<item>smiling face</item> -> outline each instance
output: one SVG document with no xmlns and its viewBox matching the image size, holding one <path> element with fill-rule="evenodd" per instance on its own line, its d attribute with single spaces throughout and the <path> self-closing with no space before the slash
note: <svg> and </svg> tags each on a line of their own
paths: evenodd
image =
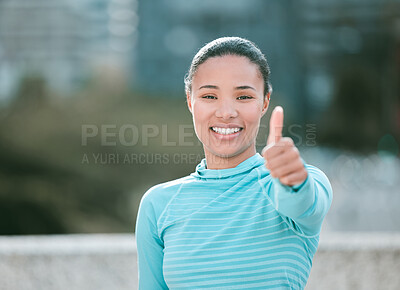
<svg viewBox="0 0 400 290">
<path fill-rule="evenodd" d="M 255 142 L 261 118 L 267 110 L 269 95 L 264 98 L 264 82 L 257 65 L 251 62 L 245 57 L 232 55 L 217 57 L 211 57 L 199 66 L 192 80 L 192 91 L 187 94 L 188 107 L 192 114 L 196 133 L 204 148 L 208 168 L 213 169 L 229 168 L 234 167 L 256 153 Z"/>
</svg>

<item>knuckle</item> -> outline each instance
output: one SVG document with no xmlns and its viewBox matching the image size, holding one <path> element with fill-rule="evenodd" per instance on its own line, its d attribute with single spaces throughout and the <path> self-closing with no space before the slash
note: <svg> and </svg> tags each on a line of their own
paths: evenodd
<svg viewBox="0 0 400 290">
<path fill-rule="evenodd" d="M 273 168 L 270 170 L 272 176 L 275 177 L 280 177 L 281 175 L 279 169 Z"/>
<path fill-rule="evenodd" d="M 303 171 L 305 171 L 305 168 L 303 162 L 302 163 L 301 159 L 297 159 L 297 164 L 298 168 L 302 170 Z"/>
<path fill-rule="evenodd" d="M 262 151 L 262 154 L 265 159 L 271 158 L 270 157 L 272 153 L 272 149 L 273 151 L 274 146 L 269 146 L 271 145 L 264 147 Z"/>
<path fill-rule="evenodd" d="M 263 156 L 265 156 L 268 151 L 270 147 L 268 146 L 266 146 L 262 149 L 261 154 Z"/>
<path fill-rule="evenodd" d="M 284 177 L 283 178 L 282 176 L 281 181 L 286 184 L 290 184 L 291 180 L 290 182 L 290 177 L 286 176 Z"/>
<path fill-rule="evenodd" d="M 292 159 L 296 159 L 300 156 L 299 155 L 298 151 L 295 150 L 291 150 L 290 152 L 290 156 Z"/>
<path fill-rule="evenodd" d="M 284 143 L 288 146 L 293 146 L 294 144 L 293 140 L 291 140 L 293 139 L 289 137 L 286 137 L 282 138 Z"/>
<path fill-rule="evenodd" d="M 284 142 L 284 138 L 281 138 L 279 141 L 274 144 L 276 147 L 282 147 L 286 145 L 285 140 Z"/>
</svg>

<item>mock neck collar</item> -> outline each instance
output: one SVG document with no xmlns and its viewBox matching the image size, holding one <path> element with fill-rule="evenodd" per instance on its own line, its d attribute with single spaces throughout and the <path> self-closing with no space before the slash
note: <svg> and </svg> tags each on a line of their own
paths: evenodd
<svg viewBox="0 0 400 290">
<path fill-rule="evenodd" d="M 200 163 L 196 167 L 196 171 L 190 175 L 198 178 L 207 179 L 216 179 L 227 178 L 241 174 L 244 174 L 256 167 L 264 163 L 264 158 L 258 153 L 256 153 L 236 166 L 236 167 L 224 169 L 207 169 L 206 158 L 202 159 Z"/>
</svg>

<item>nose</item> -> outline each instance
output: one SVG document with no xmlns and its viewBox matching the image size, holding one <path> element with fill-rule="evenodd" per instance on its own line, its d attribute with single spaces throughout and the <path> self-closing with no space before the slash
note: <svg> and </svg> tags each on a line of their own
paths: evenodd
<svg viewBox="0 0 400 290">
<path fill-rule="evenodd" d="M 218 102 L 218 107 L 215 113 L 216 117 L 224 119 L 228 119 L 237 117 L 238 113 L 234 103 L 232 100 L 228 99 L 229 100 L 220 100 L 220 102 Z"/>
</svg>

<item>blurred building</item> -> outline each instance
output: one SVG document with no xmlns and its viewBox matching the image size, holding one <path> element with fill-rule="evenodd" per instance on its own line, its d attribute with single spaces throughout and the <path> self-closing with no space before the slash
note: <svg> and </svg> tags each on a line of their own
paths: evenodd
<svg viewBox="0 0 400 290">
<path fill-rule="evenodd" d="M 347 69 L 346 65 L 353 66 L 352 61 L 369 63 L 372 71 L 378 66 L 387 81 L 379 84 L 387 89 L 383 96 L 385 105 L 382 110 L 388 109 L 398 96 L 394 92 L 397 81 L 392 79 L 400 70 L 398 61 L 395 69 L 393 65 L 396 54 L 399 55 L 400 23 L 400 0 L 353 0 L 326 1 L 306 0 L 299 1 L 285 0 L 274 1 L 252 0 L 248 1 L 234 0 L 215 1 L 211 0 L 147 0 L 139 2 L 138 13 L 141 17 L 138 29 L 138 42 L 134 67 L 136 71 L 134 82 L 143 90 L 157 95 L 170 95 L 183 98 L 184 92 L 183 78 L 196 51 L 207 42 L 221 36 L 242 36 L 254 41 L 267 56 L 272 70 L 271 81 L 274 88 L 273 98 L 278 99 L 281 104 L 288 104 L 290 115 L 297 115 L 297 120 L 314 120 L 332 103 L 337 90 L 339 78 Z"/>
<path fill-rule="evenodd" d="M 307 106 L 305 113 L 309 120 L 319 120 L 322 129 L 317 137 L 320 144 L 325 144 L 339 148 L 363 151 L 386 151 L 395 156 L 399 154 L 400 134 L 400 0 L 336 1 L 326 1 L 304 0 L 296 3 L 298 14 L 298 34 L 301 40 L 300 51 L 304 76 L 304 93 Z"/>
<path fill-rule="evenodd" d="M 135 42 L 135 34 L 138 17 L 135 12 L 137 0 L 60 0 L 56 1 L 44 0 L 2 0 L 0 4 L 0 95 L 3 99 L 8 97 L 19 81 L 25 74 L 34 74 L 43 76 L 51 88 L 63 92 L 68 92 L 82 85 L 90 76 L 94 69 L 115 65 L 130 69 L 124 65 L 129 62 Z"/>
<path fill-rule="evenodd" d="M 272 70 L 271 81 L 274 89 L 273 100 L 285 106 L 289 116 L 295 116 L 295 120 L 315 119 L 334 103 L 336 96 L 342 94 L 345 100 L 336 100 L 348 107 L 359 107 L 366 94 L 380 94 L 379 104 L 371 95 L 370 106 L 387 116 L 400 116 L 394 103 L 399 103 L 400 48 L 400 0 L 332 0 L 328 1 L 306 0 L 247 0 L 190 0 L 54 0 L 0 0 L 0 100 L 8 97 L 24 74 L 34 73 L 43 75 L 52 88 L 62 91 L 69 91 L 80 87 L 89 79 L 93 72 L 112 73 L 116 68 L 123 71 L 122 75 L 128 76 L 135 88 L 156 96 L 184 97 L 183 78 L 196 51 L 207 42 L 222 36 L 242 36 L 255 42 L 267 56 Z M 384 117 L 387 124 L 394 124 L 393 120 Z M 349 90 L 348 84 L 354 84 L 353 91 Z M 359 76 L 355 81 L 350 75 Z M 341 90 L 352 96 L 348 98 Z"/>
<path fill-rule="evenodd" d="M 147 0 L 139 2 L 138 12 L 141 18 L 138 28 L 138 41 L 136 61 L 134 65 L 137 72 L 135 82 L 142 90 L 149 91 L 155 94 L 172 95 L 183 99 L 184 93 L 183 78 L 188 69 L 192 58 L 199 48 L 207 42 L 222 36 L 239 36 L 247 38 L 255 42 L 266 55 L 272 69 L 272 86 L 280 89 L 277 94 L 289 98 L 299 98 L 299 89 L 301 85 L 297 78 L 299 65 L 297 51 L 293 10 L 292 1 L 232 0 L 215 1 L 211 0 Z"/>
<path fill-rule="evenodd" d="M 296 3 L 297 18 L 299 23 L 297 33 L 301 39 L 300 52 L 305 75 L 305 94 L 311 107 L 325 108 L 330 102 L 333 95 L 338 93 L 338 86 L 342 76 L 347 72 L 357 74 L 357 70 L 371 71 L 370 83 L 375 83 L 378 87 L 380 97 L 383 103 L 382 111 L 387 114 L 399 99 L 397 84 L 400 71 L 399 57 L 400 53 L 400 0 L 358 0 L 350 1 L 344 0 L 326 1 L 304 0 Z M 367 88 L 372 88 L 366 83 Z M 359 92 L 364 88 L 358 88 Z"/>
</svg>

